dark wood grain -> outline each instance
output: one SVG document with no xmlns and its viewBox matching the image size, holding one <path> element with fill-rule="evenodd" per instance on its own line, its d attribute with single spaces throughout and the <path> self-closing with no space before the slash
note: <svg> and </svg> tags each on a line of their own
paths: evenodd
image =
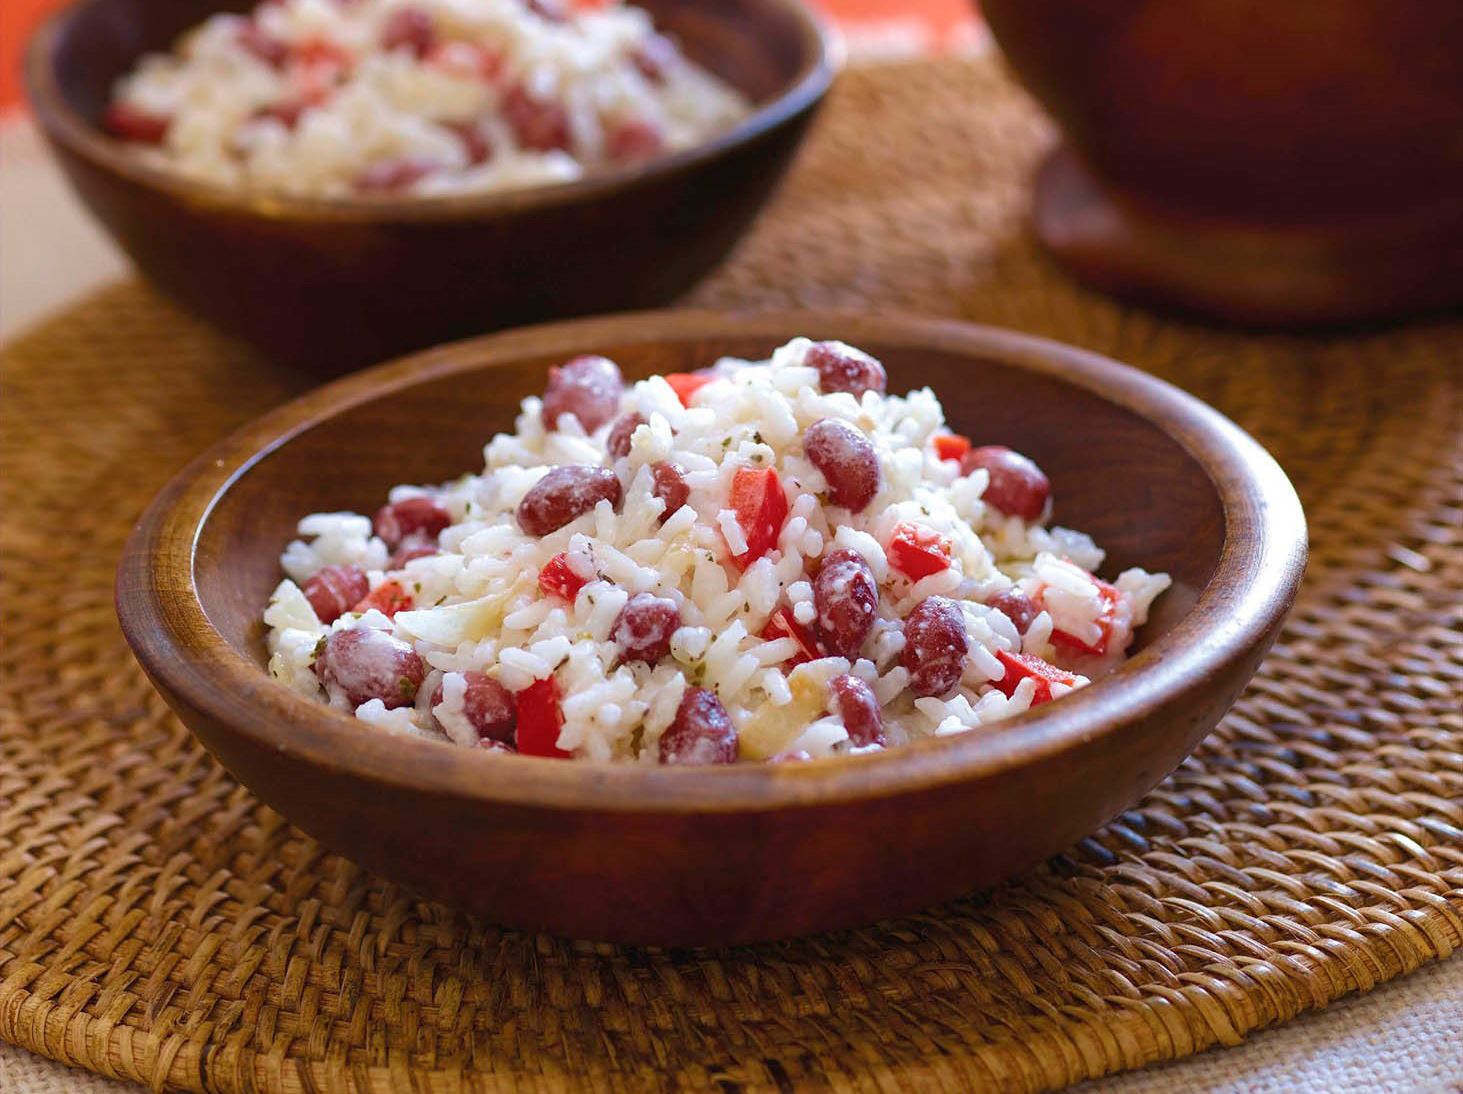
<svg viewBox="0 0 1463 1094">
<path fill-rule="evenodd" d="M 1034 220 L 1040 238 L 1079 276 L 1109 291 L 1237 322 L 1284 325 L 1375 319 L 1463 304 L 1463 9 L 1455 0 L 1302 0 L 1284 4 L 1255 0 L 992 0 L 981 7 L 1012 66 L 1061 125 L 1067 144 L 1038 176 Z"/>
<path fill-rule="evenodd" d="M 807 315 L 743 317 L 681 312 L 634 315 L 512 332 L 430 352 L 335 383 L 272 414 L 199 459 L 167 488 L 135 529 L 118 572 L 117 607 L 127 638 L 157 688 L 210 750 L 247 785 L 304 830 L 376 871 L 501 922 L 582 937 L 649 943 L 735 943 L 868 922 L 990 884 L 1071 844 L 1135 801 L 1188 753 L 1236 698 L 1271 642 L 1298 586 L 1306 549 L 1300 504 L 1279 466 L 1228 420 L 1160 381 L 1086 353 L 1024 336 L 944 322 Z M 480 467 L 482 444 L 493 431 L 510 428 L 519 397 L 540 390 L 544 366 L 583 351 L 608 352 L 633 376 L 699 367 L 723 352 L 758 357 L 795 334 L 847 338 L 884 358 L 895 391 L 930 383 L 943 398 L 953 424 L 980 441 L 1012 443 L 1037 459 L 1054 481 L 1057 520 L 1087 530 L 1110 549 L 1110 571 L 1136 562 L 1172 572 L 1176 582 L 1143 635 L 1143 650 L 1111 678 L 993 731 L 925 741 L 878 756 L 716 770 L 607 766 L 482 753 L 383 734 L 274 684 L 263 670 L 261 610 L 279 577 L 278 556 L 302 514 L 321 509 L 372 509 L 394 483 L 440 480 Z"/>
<path fill-rule="evenodd" d="M 685 291 L 726 255 L 778 183 L 836 72 L 839 53 L 801 0 L 644 0 L 660 27 L 679 38 L 688 54 L 744 91 L 758 107 L 741 125 L 699 147 L 566 185 L 447 199 L 372 201 L 285 199 L 193 183 L 140 164 L 131 149 L 104 136 L 97 127 L 114 81 L 145 52 L 168 48 L 179 33 L 214 12 L 249 7 L 239 0 L 81 0 L 43 27 L 29 47 L 25 80 L 36 115 L 76 192 L 147 277 L 186 308 L 293 364 L 328 375 L 443 340 L 541 319 L 662 303 Z"/>
</svg>

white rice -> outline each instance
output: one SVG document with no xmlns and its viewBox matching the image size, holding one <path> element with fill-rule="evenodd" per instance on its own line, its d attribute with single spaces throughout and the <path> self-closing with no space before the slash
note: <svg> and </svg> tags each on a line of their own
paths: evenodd
<svg viewBox="0 0 1463 1094">
<path fill-rule="evenodd" d="M 1102 551 L 1083 533 L 1004 516 L 981 501 L 988 477 L 936 456 L 932 438 L 948 432 L 940 403 L 928 388 L 901 397 L 821 392 L 816 371 L 803 364 L 810 342 L 797 338 L 764 362 L 722 361 L 687 409 L 660 377 L 626 387 L 619 412 L 643 415 L 627 457 L 610 463 L 625 488 L 619 513 L 607 502 L 542 538 L 521 533 L 514 514 L 521 498 L 550 467 L 565 462 L 605 463 L 606 424 L 592 436 L 544 429 L 540 399 L 525 399 L 513 433 L 496 435 L 485 447 L 486 469 L 431 491 L 454 521 L 440 536 L 441 553 L 386 573 L 387 550 L 366 518 L 349 514 L 309 515 L 281 559 L 286 574 L 265 612 L 272 675 L 294 689 L 326 700 L 312 667 L 317 645 L 328 632 L 362 625 L 389 629 L 413 645 L 431 671 L 421 693 L 465 670 L 487 673 L 515 693 L 553 674 L 564 699 L 560 746 L 579 758 L 650 763 L 688 683 L 714 690 L 739 729 L 774 707 L 785 716 L 785 749 L 819 756 L 851 750 L 847 731 L 826 705 L 827 681 L 848 671 L 869 682 L 882 705 L 887 744 L 973 730 L 1029 709 L 1036 689 L 1028 679 L 1008 697 L 993 685 L 1006 673 L 997 651 L 1027 653 L 1076 672 L 1075 687 L 1116 665 L 1169 578 L 1133 568 L 1116 579 L 1107 652 L 1076 657 L 1051 642 L 1054 629 L 1087 641 L 1096 637 L 1104 605 L 1092 572 L 1102 564 Z M 836 547 L 852 547 L 867 560 L 879 584 L 878 618 L 856 661 L 824 656 L 786 672 L 799 647 L 791 638 L 760 638 L 774 610 L 784 607 L 802 624 L 810 623 L 817 558 Z M 916 698 L 909 692 L 901 621 L 922 599 L 935 593 L 961 602 L 969 648 L 960 685 L 942 698 Z M 821 418 L 842 418 L 871 440 L 884 472 L 877 496 L 860 514 L 823 503 L 824 477 L 802 454 L 802 431 Z M 394 577 L 420 606 L 389 619 L 376 610 L 321 625 L 298 586 L 320 567 L 351 562 L 367 570 L 372 589 Z M 742 572 L 727 559 L 746 543 L 728 499 L 732 476 L 743 467 L 776 467 L 791 504 L 776 547 Z M 609 630 L 629 593 L 650 592 L 677 602 L 683 622 L 660 665 L 622 664 Z M 949 538 L 951 567 L 913 583 L 889 563 L 885 550 L 896 524 L 914 521 Z M 368 703 L 355 713 L 375 726 L 472 743 L 461 723 L 435 716 L 420 696 L 416 705 L 390 712 Z M 660 525 L 661 502 L 651 494 L 649 463 L 670 458 L 687 471 L 689 503 Z M 540 592 L 536 574 L 560 552 L 587 582 L 572 603 Z M 1015 585 L 1044 608 L 1022 638 L 1009 618 L 984 602 Z M 422 491 L 398 486 L 393 501 Z M 460 701 L 444 686 L 445 706 Z"/>
<path fill-rule="evenodd" d="M 152 161 L 203 182 L 308 197 L 342 197 L 360 191 L 372 170 L 393 164 L 419 164 L 425 175 L 386 190 L 420 196 L 490 191 L 572 180 L 606 165 L 699 144 L 745 117 L 750 105 L 736 90 L 686 59 L 639 8 L 615 2 L 584 12 L 570 7 L 563 22 L 542 17 L 526 0 L 281 0 L 261 5 L 248 15 L 215 14 L 183 37 L 172 53 L 147 55 L 115 88 L 112 109 L 167 125 L 160 144 L 136 146 Z M 520 93 L 561 111 L 568 133 L 562 147 L 529 147 L 503 104 Z M 392 21 L 408 9 L 429 21 L 434 44 L 420 55 L 408 46 L 384 47 Z M 637 126 L 657 134 L 659 149 L 627 150 L 616 142 Z M 273 64 L 244 42 L 261 36 L 283 55 Z M 477 163 L 461 127 L 469 126 L 491 154 Z M 653 79 L 635 61 L 649 53 L 658 59 Z M 320 62 L 322 48 L 339 58 L 338 64 Z M 285 110 L 303 106 L 291 123 Z M 476 62 L 492 57 L 491 73 Z"/>
</svg>

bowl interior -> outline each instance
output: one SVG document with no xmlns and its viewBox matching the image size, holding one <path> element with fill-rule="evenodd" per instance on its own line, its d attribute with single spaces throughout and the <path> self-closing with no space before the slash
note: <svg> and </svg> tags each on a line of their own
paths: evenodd
<svg viewBox="0 0 1463 1094">
<path fill-rule="evenodd" d="M 738 88 L 755 103 L 764 104 L 786 90 L 816 59 L 817 39 L 798 0 L 637 0 L 638 5 L 649 11 L 659 29 L 676 37 L 691 58 Z M 85 0 L 60 17 L 47 63 L 61 97 L 70 108 L 91 125 L 98 126 L 114 84 L 144 53 L 169 50 L 179 35 L 214 13 L 246 11 L 256 6 L 254 0 Z"/>
<path fill-rule="evenodd" d="M 240 471 L 222 492 L 198 530 L 193 570 L 196 589 L 209 620 L 235 650 L 262 666 L 264 662 L 262 608 L 281 575 L 277 561 L 299 518 L 311 512 L 343 510 L 372 513 L 395 483 L 431 483 L 482 470 L 482 446 L 495 432 L 511 429 L 520 398 L 541 392 L 546 368 L 578 352 L 606 352 L 632 377 L 698 368 L 723 355 L 762 359 L 785 338 L 757 335 L 636 340 L 622 336 L 590 342 L 556 344 L 552 350 L 491 356 L 470 346 L 446 351 L 454 364 L 366 391 L 359 401 L 307 424 Z M 860 339 L 860 344 L 886 361 L 893 393 L 929 384 L 942 399 L 951 425 L 980 443 L 1006 444 L 1035 458 L 1053 481 L 1056 522 L 1088 532 L 1109 553 L 1102 571 L 1110 576 L 1131 565 L 1170 572 L 1175 582 L 1138 638 L 1141 645 L 1151 644 L 1186 615 L 1213 574 L 1224 549 L 1225 524 L 1220 493 L 1201 463 L 1161 427 L 1099 393 L 1000 355 L 972 356 L 967 352 Z M 788 330 L 834 338 L 840 331 Z"/>
</svg>

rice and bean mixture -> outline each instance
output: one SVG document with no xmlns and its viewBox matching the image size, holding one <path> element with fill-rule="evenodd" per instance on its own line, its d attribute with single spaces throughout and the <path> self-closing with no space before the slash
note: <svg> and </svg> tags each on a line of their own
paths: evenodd
<svg viewBox="0 0 1463 1094">
<path fill-rule="evenodd" d="M 1051 487 L 1036 463 L 1005 447 L 977 445 L 950 430 L 930 389 L 890 397 L 882 363 L 849 345 L 799 338 L 760 363 L 726 359 L 698 372 L 655 377 L 626 386 L 614 361 L 587 355 L 551 369 L 544 397 L 524 399 L 514 432 L 489 441 L 484 472 L 434 487 L 398 486 L 373 518 L 346 512 L 308 515 L 281 559 L 285 574 L 265 613 L 273 677 L 377 727 L 493 750 L 601 761 L 683 764 L 802 759 L 883 749 L 922 737 L 967 732 L 1058 698 L 1116 666 L 1169 578 L 1132 568 L 1110 583 L 1095 576 L 1104 554 L 1083 533 L 1047 525 Z"/>
<path fill-rule="evenodd" d="M 247 15 L 215 14 L 182 38 L 173 53 L 148 55 L 118 83 L 104 123 L 112 134 L 136 145 L 152 161 L 202 182 L 307 197 L 434 195 L 489 191 L 568 181 L 607 166 L 637 162 L 703 142 L 746 116 L 750 106 L 739 92 L 687 59 L 641 9 L 616 2 L 576 7 L 563 0 L 269 0 Z"/>
</svg>

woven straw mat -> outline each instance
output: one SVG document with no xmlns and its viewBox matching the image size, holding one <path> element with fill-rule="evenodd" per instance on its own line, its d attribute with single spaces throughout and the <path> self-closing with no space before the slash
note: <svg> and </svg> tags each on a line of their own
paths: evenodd
<svg viewBox="0 0 1463 1094">
<path fill-rule="evenodd" d="M 228 430 L 303 389 L 306 380 L 257 360 L 132 283 L 101 292 L 11 346 L 4 358 L 0 730 L 0 1038 L 93 1071 L 186 1090 L 751 1089 L 827 1084 L 841 1089 L 1040 1090 L 1221 1045 L 1449 954 L 1463 938 L 1463 326 L 1438 322 L 1335 338 L 1258 336 L 1201 329 L 1119 306 L 1076 287 L 1034 249 L 1022 229 L 1027 174 L 1051 133 L 990 60 L 945 60 L 854 71 L 845 78 L 789 184 L 732 261 L 690 298 L 703 306 L 839 306 L 922 311 L 1033 330 L 1135 363 L 1209 400 L 1253 432 L 1288 468 L 1309 510 L 1314 547 L 1306 588 L 1276 649 L 1224 725 L 1145 802 L 1066 855 L 997 890 L 860 931 L 728 952 L 635 951 L 508 932 L 415 898 L 321 849 L 260 804 L 205 754 L 153 693 L 123 645 L 111 608 L 112 567 L 132 520 L 173 471 Z"/>
</svg>

